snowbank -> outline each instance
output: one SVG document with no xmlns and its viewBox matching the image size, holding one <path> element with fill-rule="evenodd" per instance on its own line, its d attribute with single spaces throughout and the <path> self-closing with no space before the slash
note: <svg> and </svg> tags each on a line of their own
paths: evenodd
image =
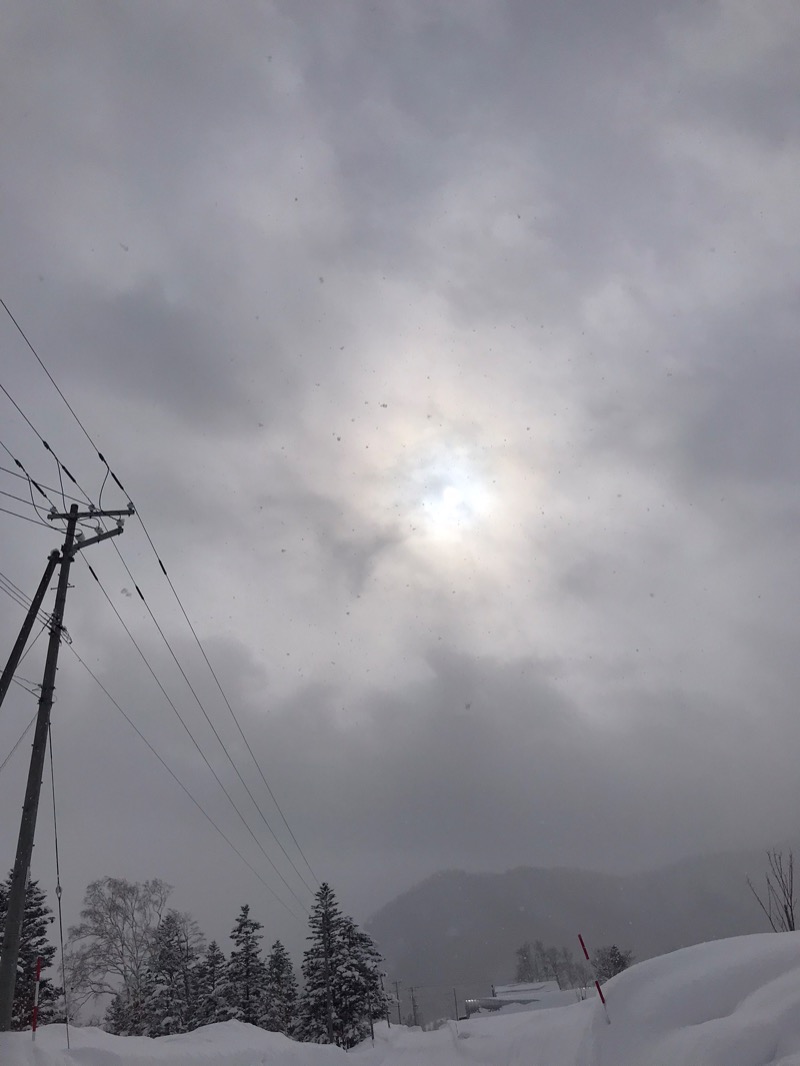
<svg viewBox="0 0 800 1066">
<path fill-rule="evenodd" d="M 95 1029 L 73 1030 L 72 1051 L 65 1052 L 63 1027 L 43 1027 L 34 1046 L 29 1034 L 0 1034 L 1 1066 L 302 1066 L 334 1066 L 348 1061 L 367 1066 L 635 1066 L 800 1066 L 800 932 L 742 937 L 697 946 L 639 964 L 605 985 L 611 1021 L 608 1025 L 598 999 L 559 1008 L 475 1019 L 428 1034 L 400 1027 L 378 1027 L 374 1048 L 369 1042 L 347 1055 L 337 1048 L 293 1043 L 280 1036 L 234 1022 L 211 1026 L 188 1035 L 151 1040 L 144 1038 L 115 1038 Z"/>
<path fill-rule="evenodd" d="M 70 1028 L 71 1050 L 67 1051 L 63 1026 L 44 1026 L 39 1031 L 34 1045 L 30 1033 L 0 1034 L 0 1066 L 255 1066 L 259 1064 L 270 1066 L 344 1066 L 347 1054 L 336 1047 L 296 1043 L 281 1035 L 238 1022 L 227 1022 L 204 1027 L 189 1034 L 152 1039 L 144 1037 L 116 1037 L 96 1028 Z"/>
</svg>

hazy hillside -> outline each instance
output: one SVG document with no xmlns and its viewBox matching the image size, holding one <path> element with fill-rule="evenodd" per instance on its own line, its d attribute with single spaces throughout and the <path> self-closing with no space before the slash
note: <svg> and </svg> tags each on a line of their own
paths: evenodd
<svg viewBox="0 0 800 1066">
<path fill-rule="evenodd" d="M 477 874 L 451 870 L 437 874 L 385 905 L 367 926 L 387 958 L 392 975 L 407 983 L 432 986 L 464 985 L 484 987 L 513 977 L 515 949 L 526 939 L 539 939 L 578 950 L 577 933 L 582 931 L 591 946 L 613 942 L 633 950 L 639 960 L 699 942 L 765 930 L 766 923 L 747 887 L 746 876 L 759 880 L 765 868 L 764 852 L 698 857 L 651 872 L 619 877 L 576 869 L 519 868 L 500 874 Z"/>
</svg>

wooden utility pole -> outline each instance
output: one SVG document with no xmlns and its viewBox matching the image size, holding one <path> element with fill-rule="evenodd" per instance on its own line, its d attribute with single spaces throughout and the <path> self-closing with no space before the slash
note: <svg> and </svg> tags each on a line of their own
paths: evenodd
<svg viewBox="0 0 800 1066">
<path fill-rule="evenodd" d="M 367 1003 L 371 1037 L 373 1048 L 375 1039 L 374 1026 L 372 1008 L 370 985 L 367 985 Z"/>
<path fill-rule="evenodd" d="M 10 685 L 27 643 L 30 633 L 60 556 L 59 551 L 55 550 L 49 556 L 47 566 L 37 591 L 34 596 L 6 666 L 0 678 L 0 704 L 1 706 Z"/>
<path fill-rule="evenodd" d="M 25 906 L 26 889 L 33 846 L 57 667 L 70 568 L 77 552 L 90 545 L 120 534 L 123 530 L 122 516 L 134 514 L 132 504 L 124 511 L 96 511 L 78 512 L 78 504 L 73 504 L 68 514 L 50 513 L 49 519 L 67 519 L 65 540 L 58 558 L 48 560 L 48 581 L 56 564 L 60 566 L 55 605 L 50 624 L 50 635 L 46 659 L 15 860 L 9 892 L 2 946 L 0 950 L 0 1031 L 8 1031 L 11 1026 L 19 950 Z M 79 519 L 93 519 L 102 517 L 118 518 L 117 527 L 106 531 L 98 526 L 96 535 L 88 539 L 75 532 Z M 27 617 L 22 630 L 30 622 Z"/>
</svg>

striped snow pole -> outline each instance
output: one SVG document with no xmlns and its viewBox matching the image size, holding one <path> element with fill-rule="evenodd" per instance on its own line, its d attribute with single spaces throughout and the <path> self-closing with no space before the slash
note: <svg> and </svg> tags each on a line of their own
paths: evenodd
<svg viewBox="0 0 800 1066">
<path fill-rule="evenodd" d="M 604 1010 L 607 1023 L 610 1024 L 610 1018 L 605 998 L 599 982 L 595 977 L 594 983 Z M 578 938 L 586 960 L 591 964 L 590 956 L 586 947 L 583 936 L 579 932 Z"/>
<path fill-rule="evenodd" d="M 40 980 L 42 961 L 41 957 L 37 957 L 35 977 L 34 996 L 34 1000 L 32 1012 L 32 1040 L 35 1041 L 38 1018 L 38 1008 L 39 998 Z"/>
</svg>

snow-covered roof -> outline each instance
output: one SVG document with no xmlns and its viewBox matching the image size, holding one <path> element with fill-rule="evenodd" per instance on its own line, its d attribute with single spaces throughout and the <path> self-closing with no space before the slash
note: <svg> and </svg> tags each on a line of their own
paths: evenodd
<svg viewBox="0 0 800 1066">
<path fill-rule="evenodd" d="M 516 1000 L 527 997 L 538 998 L 544 993 L 560 990 L 558 983 L 554 980 L 549 981 L 503 984 L 494 985 L 494 995 L 498 998 L 508 998 Z"/>
</svg>

